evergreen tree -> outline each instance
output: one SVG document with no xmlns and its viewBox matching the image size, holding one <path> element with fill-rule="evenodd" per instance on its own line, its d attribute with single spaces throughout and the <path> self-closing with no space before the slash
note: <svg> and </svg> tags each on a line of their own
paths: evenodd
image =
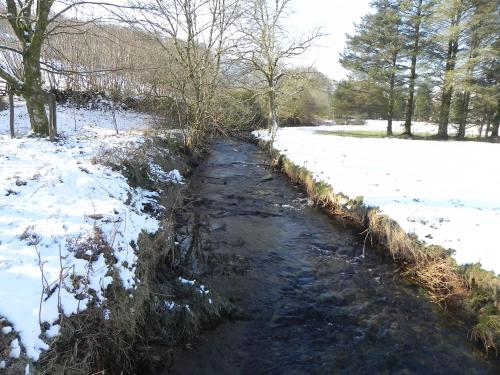
<svg viewBox="0 0 500 375">
<path fill-rule="evenodd" d="M 387 98 L 386 114 L 387 122 L 387 134 L 392 136 L 392 122 L 394 115 L 398 86 L 400 85 L 402 68 L 400 62 L 403 46 L 401 34 L 402 21 L 400 15 L 400 9 L 401 1 L 389 0 L 375 0 L 370 5 L 375 9 L 375 13 L 366 15 L 356 29 L 354 35 L 348 35 L 346 47 L 341 59 L 341 64 L 351 72 L 352 77 L 371 82 L 383 90 Z"/>
<path fill-rule="evenodd" d="M 352 119 L 359 121 L 369 118 L 380 118 L 385 117 L 387 108 L 387 100 L 384 96 L 384 92 L 379 87 L 368 81 L 352 80 L 345 80 L 339 82 L 335 87 L 332 100 L 334 116 L 335 121 L 340 124 L 347 124 Z"/>
<path fill-rule="evenodd" d="M 444 61 L 444 67 L 439 118 L 438 137 L 444 139 L 448 137 L 448 128 L 451 104 L 455 80 L 455 71 L 460 44 L 462 40 L 464 28 L 464 22 L 471 7 L 467 0 L 440 0 L 433 15 L 435 27 L 437 33 L 436 37 L 442 48 L 441 55 Z"/>
<path fill-rule="evenodd" d="M 461 139 L 465 137 L 466 124 L 471 117 L 471 103 L 483 108 L 483 115 L 489 112 L 487 108 L 496 107 L 495 96 L 499 94 L 494 72 L 488 66 L 494 66 L 498 64 L 498 51 L 495 51 L 495 42 L 497 42 L 500 29 L 497 19 L 498 15 L 498 5 L 488 0 L 470 0 L 469 5 L 471 9 L 468 16 L 464 22 L 464 35 L 462 61 L 457 68 L 456 83 L 458 94 L 455 102 L 456 112 L 455 118 L 458 125 L 457 137 Z M 486 119 L 478 119 L 481 124 Z M 491 114 L 486 116 L 491 118 Z"/>
<path fill-rule="evenodd" d="M 411 135 L 411 125 L 413 113 L 415 105 L 414 100 L 415 88 L 415 84 L 417 77 L 417 60 L 421 54 L 422 44 L 422 39 L 428 37 L 424 23 L 428 17 L 433 6 L 434 2 L 430 0 L 405 0 L 402 5 L 403 25 L 403 35 L 408 45 L 410 62 L 410 69 L 408 85 L 408 95 L 405 113 L 404 134 Z"/>
<path fill-rule="evenodd" d="M 426 121 L 426 122 L 430 121 L 432 113 L 432 99 L 430 86 L 426 83 L 422 81 L 417 88 L 415 100 L 415 116 L 416 120 L 421 121 Z"/>
</svg>

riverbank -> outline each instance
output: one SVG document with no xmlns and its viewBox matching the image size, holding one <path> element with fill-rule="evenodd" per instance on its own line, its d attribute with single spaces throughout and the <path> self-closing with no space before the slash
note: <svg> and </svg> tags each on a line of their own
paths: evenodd
<svg viewBox="0 0 500 375">
<path fill-rule="evenodd" d="M 355 223 L 363 234 L 365 242 L 374 240 L 388 249 L 395 260 L 403 266 L 404 273 L 425 287 L 432 299 L 442 305 L 459 309 L 476 322 L 471 332 L 472 337 L 482 342 L 486 351 L 491 350 L 495 352 L 499 348 L 500 328 L 498 309 L 498 301 L 499 279 L 492 273 L 485 271 L 477 264 L 459 266 L 450 255 L 450 251 L 441 246 L 429 245 L 403 227 L 388 214 L 381 212 L 377 206 L 365 202 L 362 196 L 347 195 L 331 186 L 330 181 L 337 186 L 345 182 L 346 173 L 338 163 L 350 157 L 349 150 L 344 147 L 339 157 L 331 155 L 330 166 L 336 165 L 337 174 L 331 175 L 318 170 L 318 166 L 325 165 L 323 160 L 310 159 L 315 152 L 321 154 L 323 159 L 329 154 L 323 148 L 313 142 L 307 146 L 300 142 L 310 142 L 309 134 L 303 134 L 293 142 L 286 142 L 278 134 L 275 153 L 276 162 L 294 181 L 303 185 L 310 196 L 318 204 L 328 209 L 332 214 L 344 217 Z M 368 158 L 360 167 L 373 172 Z M 366 185 L 360 182 L 356 189 L 361 192 Z M 352 149 L 358 153 L 365 154 L 363 149 Z M 351 185 L 355 182 L 351 179 L 346 182 Z M 285 129 L 285 131 L 300 131 L 297 129 L 293 130 Z M 328 147 L 336 147 L 330 143 Z M 303 159 L 307 153 L 309 158 Z M 400 187 L 398 183 L 393 189 Z M 328 136 L 330 140 L 336 137 Z"/>
<path fill-rule="evenodd" d="M 421 290 L 400 275 L 388 254 L 367 243 L 363 257 L 363 238 L 356 236 L 358 232 L 310 204 L 302 189 L 290 183 L 287 176 L 272 171 L 267 153 L 252 144 L 234 140 L 220 140 L 213 144 L 210 152 L 193 173 L 188 190 L 193 203 L 185 207 L 182 217 L 189 218 L 187 227 L 196 234 L 196 246 L 191 255 L 198 261 L 189 278 L 202 278 L 206 287 L 230 300 L 238 312 L 233 318 L 202 334 L 187 345 L 175 351 L 173 365 L 164 373 L 181 375 L 246 374 L 369 374 L 377 373 L 494 374 L 499 371 L 498 362 L 486 360 L 478 347 L 468 340 L 467 327 L 459 320 L 429 301 Z"/>
<path fill-rule="evenodd" d="M 7 132 L 7 111 L 0 112 L 1 125 L 0 142 L 1 185 L 0 259 L 0 372 L 8 374 L 88 374 L 103 370 L 116 373 L 133 371 L 137 364 L 137 346 L 149 323 L 164 316 L 165 304 L 155 294 L 158 289 L 179 285 L 178 275 L 169 274 L 169 279 L 159 286 L 157 270 L 175 254 L 174 227 L 171 213 L 182 204 L 183 174 L 189 171 L 189 156 L 182 153 L 180 142 L 168 133 L 155 128 L 153 117 L 147 114 L 119 108 L 113 111 L 97 102 L 88 107 L 58 106 L 58 139 L 54 142 L 29 135 L 29 122 L 24 101 L 16 101 L 15 139 L 11 139 Z"/>
</svg>

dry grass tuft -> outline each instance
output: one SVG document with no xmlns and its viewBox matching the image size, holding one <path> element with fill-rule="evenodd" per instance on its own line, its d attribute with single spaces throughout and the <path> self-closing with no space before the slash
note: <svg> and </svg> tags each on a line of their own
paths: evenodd
<svg viewBox="0 0 500 375">
<path fill-rule="evenodd" d="M 451 302 L 455 303 L 464 299 L 469 293 L 465 285 L 464 281 L 457 272 L 456 264 L 450 258 L 436 258 L 428 261 L 415 264 L 406 272 L 409 275 L 419 283 L 424 286 L 433 302 L 445 305 Z"/>
<path fill-rule="evenodd" d="M 410 238 L 395 221 L 384 215 L 379 214 L 377 209 L 369 209 L 367 213 L 366 221 L 368 224 L 368 228 L 378 242 L 388 248 L 394 259 L 402 263 L 411 264 L 419 264 L 426 261 L 426 253 L 421 251 Z"/>
<path fill-rule="evenodd" d="M 0 331 L 0 361 L 5 359 L 9 357 L 10 347 L 11 338 L 6 334 Z M 3 321 L 0 321 L 0 329 L 4 326 Z"/>
<path fill-rule="evenodd" d="M 482 318 L 473 328 L 471 332 L 471 338 L 482 343 L 486 352 L 491 350 L 495 351 L 496 356 L 500 348 L 500 315 L 490 315 Z"/>
</svg>

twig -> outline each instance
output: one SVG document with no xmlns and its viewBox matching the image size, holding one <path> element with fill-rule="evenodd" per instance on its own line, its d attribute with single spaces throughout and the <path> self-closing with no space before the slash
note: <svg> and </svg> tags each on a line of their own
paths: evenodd
<svg viewBox="0 0 500 375">
<path fill-rule="evenodd" d="M 371 237 L 372 232 L 368 229 L 367 229 L 363 232 L 367 232 L 366 233 L 363 245 L 363 249 L 362 256 L 360 257 L 364 258 L 365 256 L 366 241 L 367 241 L 369 235 L 372 242 L 372 235 Z"/>
<path fill-rule="evenodd" d="M 42 292 L 40 298 L 38 315 L 39 325 L 43 324 L 42 323 L 41 318 L 41 314 L 43 299 L 46 290 L 44 282 L 47 283 L 47 282 L 44 275 L 44 263 L 42 262 L 41 255 L 36 245 L 34 245 L 38 258 L 38 264 L 41 272 L 42 288 Z"/>
</svg>

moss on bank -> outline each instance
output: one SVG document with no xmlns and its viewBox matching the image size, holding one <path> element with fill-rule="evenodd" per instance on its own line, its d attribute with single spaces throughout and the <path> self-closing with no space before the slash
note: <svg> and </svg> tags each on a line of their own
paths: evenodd
<svg viewBox="0 0 500 375">
<path fill-rule="evenodd" d="M 363 203 L 363 197 L 351 198 L 341 193 L 335 192 L 332 187 L 324 182 L 317 182 L 309 171 L 304 167 L 299 167 L 273 148 L 271 155 L 274 165 L 282 170 L 294 183 L 302 185 L 310 198 L 319 206 L 327 210 L 330 214 L 340 216 L 360 229 L 365 238 L 365 244 L 368 239 L 381 245 L 389 251 L 395 261 L 402 266 L 403 273 L 425 289 L 431 300 L 446 308 L 451 308 L 473 322 L 470 338 L 481 343 L 485 351 L 497 354 L 500 349 L 500 308 L 499 301 L 500 279 L 494 273 L 483 270 L 479 264 L 459 266 L 451 256 L 451 252 L 440 246 L 426 244 L 404 231 L 397 222 L 386 215 L 381 214 L 378 208 L 370 207 Z M 260 142 L 261 147 L 269 149 L 269 143 Z"/>
</svg>

